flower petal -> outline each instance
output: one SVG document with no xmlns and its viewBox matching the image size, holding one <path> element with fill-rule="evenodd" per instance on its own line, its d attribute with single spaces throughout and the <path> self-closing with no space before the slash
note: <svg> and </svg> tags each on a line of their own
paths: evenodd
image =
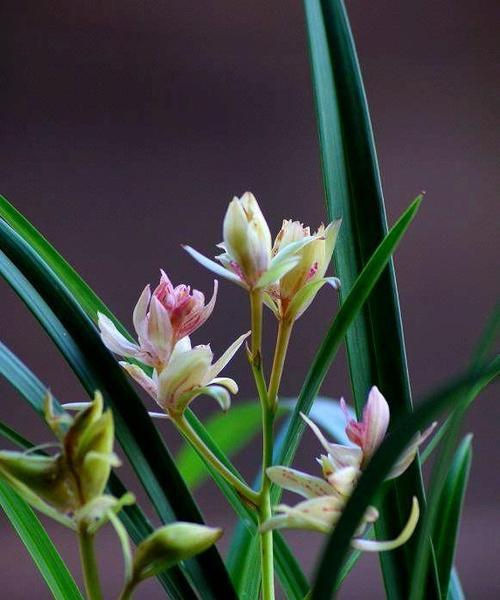
<svg viewBox="0 0 500 600">
<path fill-rule="evenodd" d="M 432 433 L 438 422 L 434 422 L 431 426 L 426 429 L 422 434 L 418 433 L 413 439 L 392 468 L 386 479 L 392 479 L 398 477 L 405 471 L 415 458 L 418 448 L 427 438 Z"/>
<path fill-rule="evenodd" d="M 352 547 L 362 551 L 377 552 L 392 550 L 404 544 L 412 535 L 418 522 L 420 510 L 417 498 L 413 496 L 411 513 L 407 523 L 397 538 L 387 541 L 382 541 L 358 539 L 353 539 L 351 542 Z"/>
<path fill-rule="evenodd" d="M 305 311 L 314 299 L 319 290 L 327 283 L 333 287 L 333 289 L 340 289 L 340 280 L 335 277 L 329 277 L 310 281 L 295 294 L 286 312 L 288 317 L 295 320 L 299 318 Z"/>
<path fill-rule="evenodd" d="M 149 377 L 142 368 L 136 365 L 129 363 L 125 361 L 121 361 L 119 363 L 136 382 L 154 399 L 157 401 L 158 395 L 158 388 L 156 383 L 153 378 Z"/>
<path fill-rule="evenodd" d="M 251 333 L 250 331 L 237 338 L 231 345 L 215 363 L 211 367 L 207 375 L 207 381 L 204 383 L 208 383 L 215 378 L 229 362 L 238 350 L 244 341 Z"/>
<path fill-rule="evenodd" d="M 364 434 L 362 444 L 362 448 L 364 456 L 363 459 L 365 462 L 371 458 L 385 437 L 389 423 L 390 417 L 390 413 L 388 403 L 377 387 L 373 386 L 370 391 L 367 402 L 363 411 L 363 418 Z"/>
<path fill-rule="evenodd" d="M 136 357 L 141 356 L 141 352 L 138 346 L 134 343 L 126 339 L 119 331 L 112 321 L 105 315 L 101 313 L 98 313 L 98 326 L 100 330 L 101 339 L 107 348 L 112 352 L 121 356 Z"/>
<path fill-rule="evenodd" d="M 214 384 L 221 385 L 227 388 L 233 395 L 237 394 L 239 389 L 237 383 L 232 379 L 228 377 L 217 377 L 210 381 L 210 385 Z"/>
<path fill-rule="evenodd" d="M 162 363 L 166 363 L 171 355 L 174 341 L 173 336 L 173 330 L 168 312 L 157 298 L 153 296 L 150 303 L 150 310 L 147 331 L 148 340 L 157 356 L 158 360 Z"/>
<path fill-rule="evenodd" d="M 296 256 L 290 256 L 280 257 L 277 261 L 278 255 L 272 260 L 268 269 L 262 274 L 255 287 L 264 288 L 280 279 L 284 275 L 296 266 L 300 260 L 300 257 Z"/>
<path fill-rule="evenodd" d="M 182 414 L 193 400 L 202 395 L 207 395 L 215 399 L 223 411 L 225 412 L 230 408 L 231 400 L 229 392 L 225 387 L 214 385 L 208 385 L 210 386 L 196 387 L 184 393 L 175 401 L 175 405 L 168 407 L 168 410 L 175 414 Z"/>
<path fill-rule="evenodd" d="M 279 466 L 274 466 L 266 469 L 266 473 L 271 481 L 284 489 L 298 494 L 306 498 L 311 498 L 321 496 L 331 496 L 333 491 L 331 486 L 321 478 L 315 477 L 291 468 Z"/>
<path fill-rule="evenodd" d="M 146 285 L 137 302 L 133 312 L 133 322 L 135 330 L 138 336 L 139 342 L 141 345 L 147 338 L 147 311 L 151 297 L 150 285 Z"/>
<path fill-rule="evenodd" d="M 346 446 L 338 444 L 333 444 L 327 441 L 318 426 L 305 415 L 301 412 L 301 416 L 313 431 L 323 447 L 328 452 L 327 462 L 330 466 L 332 472 L 338 469 L 350 466 L 357 468 L 359 468 L 362 458 L 362 452 L 359 448 Z M 330 474 L 325 471 L 327 465 L 322 463 L 325 476 L 326 477 Z"/>
<path fill-rule="evenodd" d="M 235 274 L 214 261 L 206 257 L 191 247 L 187 245 L 181 246 L 198 262 L 203 266 L 208 269 L 220 276 L 241 286 L 247 288 L 246 284 Z"/>
<path fill-rule="evenodd" d="M 350 496 L 362 472 L 357 468 L 352 466 L 348 466 L 334 471 L 328 478 L 329 483 L 334 487 L 337 492 L 346 497 Z"/>
<path fill-rule="evenodd" d="M 322 496 L 303 501 L 292 507 L 284 505 L 280 505 L 275 508 L 276 512 L 283 513 L 273 517 L 264 523 L 260 529 L 264 532 L 273 529 L 285 528 L 296 529 L 303 529 L 317 531 L 324 533 L 329 533 L 340 517 L 344 503 L 335 496 Z"/>
</svg>

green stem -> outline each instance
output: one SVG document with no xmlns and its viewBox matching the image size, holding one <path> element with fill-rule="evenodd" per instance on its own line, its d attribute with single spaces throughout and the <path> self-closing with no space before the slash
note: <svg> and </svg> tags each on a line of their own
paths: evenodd
<svg viewBox="0 0 500 600">
<path fill-rule="evenodd" d="M 130 600 L 139 582 L 134 579 L 131 579 L 126 585 L 121 593 L 119 597 L 119 600 Z"/>
<path fill-rule="evenodd" d="M 84 576 L 85 586 L 86 592 L 89 600 L 103 600 L 100 584 L 97 564 L 94 547 L 94 535 L 88 533 L 85 527 L 81 527 L 79 531 L 79 544 L 81 563 Z"/>
<path fill-rule="evenodd" d="M 270 402 L 263 373 L 262 354 L 262 317 L 263 307 L 262 292 L 254 289 L 250 294 L 252 335 L 250 360 L 261 404 L 263 437 L 262 468 L 262 486 L 259 494 L 258 513 L 258 520 L 260 526 L 272 516 L 270 498 L 270 481 L 266 475 L 266 468 L 272 465 L 273 443 L 273 431 L 274 409 Z M 274 600 L 274 574 L 273 537 L 272 530 L 260 534 L 261 573 L 262 577 L 262 600 Z"/>
<path fill-rule="evenodd" d="M 278 402 L 278 394 L 286 356 L 291 335 L 293 326 L 293 321 L 281 320 L 280 319 L 273 363 L 268 390 L 268 400 L 275 414 Z"/>
<path fill-rule="evenodd" d="M 272 515 L 270 496 L 270 481 L 266 474 L 266 468 L 272 465 L 273 445 L 273 427 L 274 413 L 271 407 L 263 407 L 263 451 L 262 486 L 260 494 L 259 510 L 258 515 L 259 526 L 262 526 Z M 261 534 L 261 558 L 262 580 L 262 600 L 274 600 L 274 570 L 273 547 L 273 532 L 271 530 Z"/>
<path fill-rule="evenodd" d="M 205 444 L 191 426 L 183 415 L 172 420 L 179 431 L 198 453 L 203 458 L 245 499 L 254 506 L 257 506 L 259 501 L 259 494 L 253 490 L 244 482 L 235 475 L 222 463 L 219 460 Z"/>
</svg>

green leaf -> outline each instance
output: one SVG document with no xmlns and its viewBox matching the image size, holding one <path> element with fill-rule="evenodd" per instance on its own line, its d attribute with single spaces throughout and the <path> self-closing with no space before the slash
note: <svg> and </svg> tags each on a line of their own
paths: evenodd
<svg viewBox="0 0 500 600">
<path fill-rule="evenodd" d="M 14 387 L 44 421 L 44 400 L 47 389 L 42 383 L 5 345 L 0 342 L 0 374 Z M 153 532 L 153 527 L 137 505 L 123 507 L 120 517 L 133 541 L 137 544 Z M 170 593 L 172 598 L 180 600 L 193 597 L 191 589 L 187 584 L 184 576 L 180 570 L 176 568 L 158 576 L 165 589 Z M 127 491 L 118 477 L 112 471 L 108 485 L 109 492 L 117 498 L 122 497 Z M 9 430 L 11 434 L 9 440 L 24 448 L 34 447 L 32 443 L 21 436 L 16 432 Z M 63 410 L 56 398 L 53 397 L 53 409 L 57 413 Z M 7 427 L 3 424 L 2 431 L 5 435 Z"/>
<path fill-rule="evenodd" d="M 35 564 L 46 582 L 49 589 L 56 600 L 83 600 L 82 596 L 71 575 L 39 520 L 31 508 L 4 481 L 0 480 L 0 503 L 6 515 L 30 554 Z"/>
<path fill-rule="evenodd" d="M 39 256 L 43 258 L 52 271 L 58 275 L 62 285 L 68 288 L 72 295 L 84 310 L 91 320 L 95 320 L 98 311 L 108 315 L 123 334 L 132 339 L 129 333 L 126 329 L 78 274 L 31 224 L 4 198 L 0 196 L 0 214 L 15 230 L 26 241 L 35 248 Z M 300 594 L 302 590 L 308 587 L 307 581 L 301 571 L 292 553 L 282 538 L 278 536 L 278 542 L 275 549 L 277 557 L 277 572 L 280 579 L 291 577 L 289 581 L 282 581 L 284 588 L 290 590 L 295 590 Z M 126 524 L 130 534 L 136 543 L 142 539 L 153 529 L 144 525 L 139 518 L 128 518 L 138 510 L 136 506 L 132 506 L 122 519 Z M 211 442 L 210 437 L 191 411 L 187 409 L 186 417 L 191 425 L 210 448 Z M 121 490 L 125 491 L 122 485 L 112 474 L 111 482 L 115 484 L 114 495 L 118 497 L 122 495 Z M 224 489 L 225 482 L 219 478 L 219 488 L 231 495 L 230 503 L 238 500 L 227 485 Z M 220 460 L 228 466 L 232 466 L 215 445 L 212 449 Z M 171 575 L 175 569 L 171 569 L 167 575 Z"/>
<path fill-rule="evenodd" d="M 32 249 L 4 222 L 0 222 L 0 247 L 4 253 L 0 257 L 0 272 L 27 305 L 54 341 L 90 395 L 97 389 L 101 391 L 106 401 L 113 409 L 118 440 L 163 522 L 178 520 L 202 523 L 202 518 L 169 453 L 147 413 L 140 399 L 130 385 L 116 361 L 103 345 L 94 326 L 62 283 Z M 203 590 L 207 597 L 218 597 L 222 594 L 233 596 L 232 585 L 217 549 L 213 548 L 186 564 L 186 569 L 199 590 Z M 57 312 L 59 319 L 54 316 L 53 309 Z M 16 263 L 17 269 L 6 255 Z"/>
<path fill-rule="evenodd" d="M 500 373 L 500 356 L 486 366 L 453 382 L 449 385 L 431 394 L 416 408 L 414 413 L 400 418 L 392 432 L 383 442 L 373 457 L 362 475 L 337 524 L 332 533 L 328 538 L 317 569 L 311 595 L 311 600 L 325 600 L 332 597 L 338 585 L 339 574 L 350 546 L 350 542 L 367 506 L 371 503 L 375 494 L 383 483 L 391 468 L 412 437 L 441 413 L 453 406 L 457 399 L 466 396 L 477 386 L 484 386 Z M 410 508 L 409 502 L 406 515 Z"/>
<path fill-rule="evenodd" d="M 4 423 L 0 422 L 0 435 L 14 444 L 26 450 L 28 450 L 34 447 L 34 445 L 21 435 L 11 428 Z"/>
<path fill-rule="evenodd" d="M 443 598 L 447 596 L 453 563 L 464 497 L 468 481 L 472 456 L 472 435 L 467 435 L 457 449 L 449 472 L 440 495 L 432 538 L 433 538 L 440 580 L 440 586 Z"/>
<path fill-rule="evenodd" d="M 205 422 L 204 426 L 207 433 L 216 443 L 220 451 L 229 457 L 245 446 L 260 429 L 261 423 L 260 405 L 256 402 L 248 402 L 246 403 L 233 405 L 228 413 L 217 413 Z M 208 475 L 205 464 L 194 450 L 186 443 L 180 450 L 175 459 L 178 468 L 188 486 L 193 490 L 204 482 Z"/>
<path fill-rule="evenodd" d="M 342 283 L 341 302 L 347 297 L 361 271 L 387 231 L 386 217 L 381 182 L 368 107 L 354 42 L 343 0 L 305 0 L 305 6 L 324 181 L 328 219 L 342 217 L 342 226 L 335 252 L 336 271 Z M 352 388 L 357 412 L 361 413 L 368 389 L 376 383 L 387 398 L 394 416 L 410 414 L 412 406 L 396 281 L 393 264 L 390 260 L 367 304 L 348 332 L 346 342 Z M 423 505 L 424 495 L 419 464 L 416 460 L 411 468 L 398 480 L 390 484 L 383 504 L 381 517 L 377 523 L 377 533 L 382 537 L 392 536 L 404 526 L 404 507 L 415 494 Z M 406 548 L 380 555 L 386 591 L 389 598 L 405 597 L 414 558 L 414 550 L 411 543 Z"/>
</svg>

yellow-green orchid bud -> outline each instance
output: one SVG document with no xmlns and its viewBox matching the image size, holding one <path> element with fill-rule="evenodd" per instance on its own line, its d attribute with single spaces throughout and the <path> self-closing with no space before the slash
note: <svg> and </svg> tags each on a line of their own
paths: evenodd
<svg viewBox="0 0 500 600">
<path fill-rule="evenodd" d="M 78 482 L 81 498 L 81 503 L 84 504 L 102 494 L 110 474 L 111 466 L 119 466 L 119 461 L 113 452 L 114 432 L 114 424 L 112 414 L 109 410 L 103 413 L 103 399 L 100 393 L 96 392 L 92 403 L 77 415 L 72 425 L 69 429 L 64 439 L 64 452 L 68 465 Z"/>
<path fill-rule="evenodd" d="M 133 563 L 133 580 L 138 581 L 156 575 L 162 571 L 171 567 L 179 562 L 190 558 L 206 550 L 216 542 L 222 536 L 222 530 L 201 525 L 183 522 L 178 522 L 161 527 L 139 544 L 136 551 Z"/>
</svg>

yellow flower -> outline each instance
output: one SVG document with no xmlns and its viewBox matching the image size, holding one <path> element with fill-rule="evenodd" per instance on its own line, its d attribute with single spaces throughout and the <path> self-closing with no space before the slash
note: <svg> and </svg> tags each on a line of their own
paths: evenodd
<svg viewBox="0 0 500 600">
<path fill-rule="evenodd" d="M 295 320 L 301 316 L 311 303 L 318 292 L 326 282 L 336 289 L 340 286 L 340 281 L 334 277 L 324 277 L 331 259 L 342 220 L 333 221 L 325 228 L 322 223 L 317 231 L 311 235 L 309 227 L 304 227 L 299 221 L 284 220 L 280 231 L 275 240 L 273 248 L 273 255 L 277 255 L 291 245 L 304 240 L 312 240 L 296 251 L 295 256 L 299 258 L 298 263 L 277 281 L 266 288 L 265 302 L 279 319 Z"/>
</svg>

